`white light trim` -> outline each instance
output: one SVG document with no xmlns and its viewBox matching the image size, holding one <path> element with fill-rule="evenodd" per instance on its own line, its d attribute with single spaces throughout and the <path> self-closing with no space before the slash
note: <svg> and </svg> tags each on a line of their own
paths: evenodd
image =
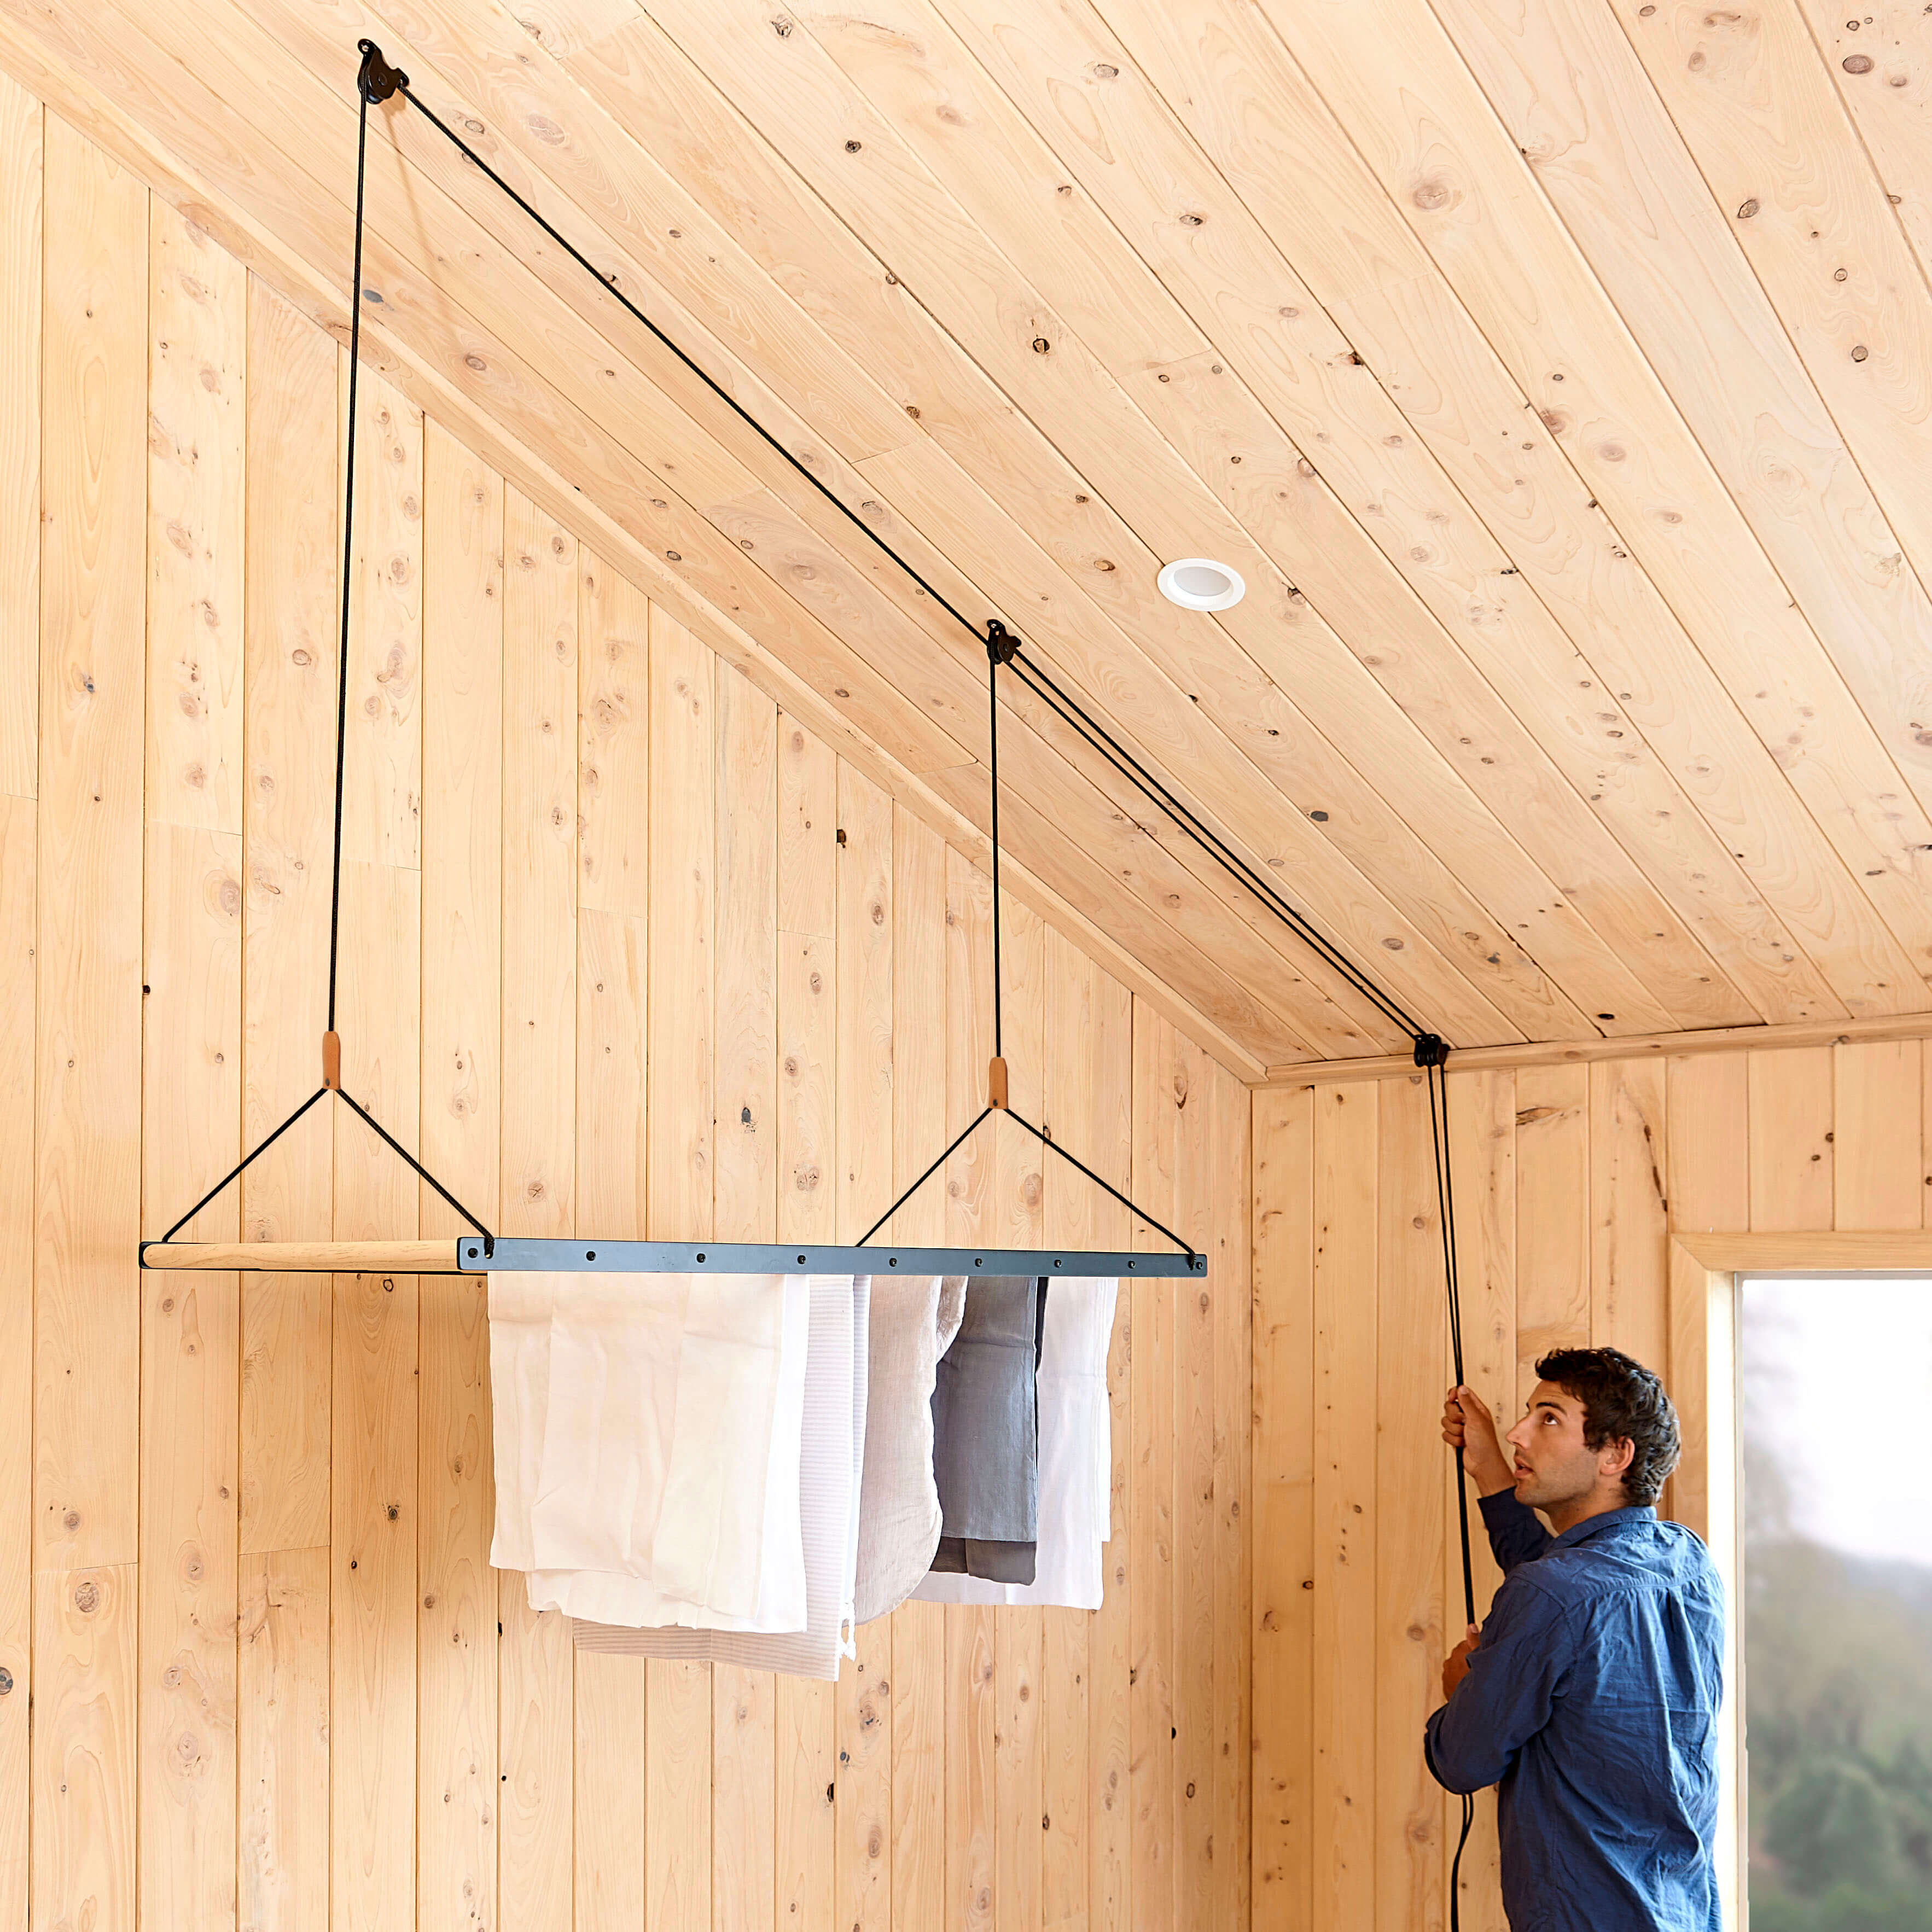
<svg viewBox="0 0 1932 1932">
<path fill-rule="evenodd" d="M 1160 570 L 1156 583 L 1162 594 L 1170 602 L 1186 609 L 1208 611 L 1224 610 L 1240 602 L 1246 592 L 1242 576 L 1231 566 L 1210 558 L 1184 558 L 1170 562 Z"/>
</svg>

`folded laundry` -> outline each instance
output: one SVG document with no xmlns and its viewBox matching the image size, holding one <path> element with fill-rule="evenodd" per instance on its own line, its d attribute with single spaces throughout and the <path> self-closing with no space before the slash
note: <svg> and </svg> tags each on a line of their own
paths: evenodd
<svg viewBox="0 0 1932 1932">
<path fill-rule="evenodd" d="M 1111 1433 L 1106 1368 L 1118 1288 L 1112 1280 L 943 1278 L 656 1276 L 516 1274 L 491 1280 L 491 1356 L 498 1507 L 492 1562 L 525 1571 L 532 1605 L 569 1613 L 579 1647 L 836 1678 L 857 1620 L 884 1613 L 910 1592 L 930 1601 L 1098 1606 L 1111 1504 Z"/>
<path fill-rule="evenodd" d="M 1117 1302 L 1118 1283 L 1108 1279 L 1054 1280 L 1047 1291 L 1037 1386 L 1040 1419 L 1038 1527 L 1034 1564 L 1029 1576 L 1003 1576 L 984 1558 L 976 1564 L 952 1564 L 939 1559 L 914 1594 L 920 1600 L 938 1602 L 1049 1605 L 1098 1609 L 1104 1591 L 1102 1547 L 1109 1538 L 1112 1481 L 1111 1416 L 1106 1372 Z"/>
<path fill-rule="evenodd" d="M 937 1366 L 958 1331 L 966 1298 L 964 1276 L 879 1277 L 874 1278 L 871 1314 L 868 1415 L 855 1587 L 855 1616 L 862 1624 L 886 1613 L 909 1595 L 931 1565 L 941 1534 L 941 1509 L 934 1472 L 933 1395 Z"/>
<path fill-rule="evenodd" d="M 806 1621 L 806 1579 L 797 1488 L 810 1297 L 803 1282 L 786 1277 L 558 1274 L 491 1277 L 491 1358 L 498 1504 L 493 1563 L 530 1572 L 532 1606 L 588 1611 L 622 1621 L 802 1630 Z"/>
<path fill-rule="evenodd" d="M 869 1456 L 868 1342 L 872 1282 L 868 1278 L 812 1277 L 798 1490 L 806 1577 L 807 1617 L 802 1632 L 773 1634 L 713 1628 L 628 1628 L 580 1614 L 573 1624 L 573 1641 L 580 1648 L 685 1660 L 716 1660 L 828 1680 L 837 1678 L 840 1656 L 853 1654 L 853 1583 L 858 1544 L 857 1512 Z"/>
</svg>

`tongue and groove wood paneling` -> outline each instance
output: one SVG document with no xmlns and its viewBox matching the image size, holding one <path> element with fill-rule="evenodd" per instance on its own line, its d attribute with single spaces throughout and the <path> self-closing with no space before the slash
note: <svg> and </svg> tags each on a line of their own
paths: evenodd
<svg viewBox="0 0 1932 1932">
<path fill-rule="evenodd" d="M 340 444 L 339 352 L 293 310 L 250 277 L 248 292 L 244 653 L 243 1136 L 252 1146 L 314 1090 L 321 1075 L 313 1046 L 326 1016 L 334 669 L 338 658 L 340 507 L 331 485 Z M 328 1924 L 330 1542 L 333 1291 L 326 1276 L 243 1276 L 240 1422 L 241 1581 L 236 1724 L 238 1786 L 238 1911 L 256 1925 L 320 1932 Z M 326 1236 L 331 1228 L 333 1123 L 318 1108 L 290 1131 L 283 1161 L 253 1167 L 240 1182 L 243 1226 L 250 1235 Z"/>
<path fill-rule="evenodd" d="M 417 1784 L 419 1284 L 416 1276 L 370 1273 L 334 1276 L 330 1434 L 329 1853 L 331 1932 L 374 1932 L 398 1894 L 414 1898 Z M 348 636 L 349 733 L 344 767 L 340 955 L 336 1010 L 344 1089 L 405 1147 L 421 1144 L 422 674 L 423 626 L 423 418 L 400 394 L 365 370 L 354 400 L 361 464 L 351 539 L 355 583 Z M 332 1102 L 334 1146 L 333 1232 L 351 1240 L 418 1229 L 418 1182 L 358 1119 Z M 342 382 L 345 430 L 350 400 L 346 359 Z"/>
<path fill-rule="evenodd" d="M 1924 1010 L 1928 974 L 1925 514 L 1912 494 L 1932 330 L 1910 125 L 1924 23 L 1907 9 L 1850 24 L 1789 13 L 1762 35 L 1684 8 L 1561 6 L 1524 22 L 1478 0 L 1306 13 L 1218 0 L 895 1 L 860 22 L 835 8 L 602 0 L 522 18 L 488 0 L 388 9 L 206 0 L 172 13 L 59 0 L 0 17 L 0 58 L 217 230 L 305 311 L 338 328 L 352 198 L 352 39 L 377 38 L 518 186 L 972 617 L 996 609 L 1252 859 L 1458 1043 Z M 985 819 L 979 661 L 973 641 L 495 194 L 411 110 L 380 114 L 370 177 L 372 348 L 406 388 L 733 658 L 784 678 L 800 721 L 963 848 Z M 1066 731 L 1015 691 L 1009 754 L 1030 804 L 1009 826 L 1022 895 L 1242 1070 L 1388 1046 L 1375 1019 Z M 1154 593 L 1160 560 L 1208 551 L 1243 568 L 1251 594 L 1219 619 L 1178 614 Z"/>
<path fill-rule="evenodd" d="M 140 1286 L 130 1247 L 140 1220 L 142 896 L 148 195 L 145 188 L 62 122 L 50 118 L 45 132 L 42 430 L 46 442 L 40 497 L 34 1209 L 28 1229 L 34 1258 L 34 1585 L 32 1896 L 37 1912 L 132 1916 L 136 1897 Z"/>
<path fill-rule="evenodd" d="M 12 1684 L 0 1702 L 0 1924 L 24 1924 L 28 1896 L 30 1740 L 27 1694 L 32 1684 L 32 1561 L 33 1273 L 31 1245 L 12 1241 L 0 1266 L 0 1666 Z M 0 996 L 13 1022 L 0 1032 L 0 1211 L 10 1229 L 30 1225 L 34 1172 L 34 1145 L 35 808 L 32 799 L 0 794 Z"/>
<path fill-rule="evenodd" d="M 0 391 L 0 496 L 6 529 L 5 580 L 9 586 L 0 654 L 0 785 L 7 796 L 32 799 L 36 794 L 40 548 L 38 518 L 40 484 L 41 375 L 40 356 L 42 295 L 43 113 L 39 100 L 9 78 L 0 89 L 0 142 L 4 142 L 4 200 L 0 200 L 0 250 L 4 250 L 4 338 L 15 345 Z"/>
<path fill-rule="evenodd" d="M 946 1142 L 946 850 L 932 831 L 901 808 L 894 808 L 892 908 L 895 1045 L 892 1106 L 892 1183 L 896 1202 Z M 891 1910 L 894 1924 L 947 1922 L 945 1898 L 947 1816 L 944 1606 L 910 1601 L 892 1612 L 892 1780 Z M 889 1233 L 898 1241 L 945 1239 L 947 1196 L 941 1186 L 929 1184 L 896 1212 Z"/>
<path fill-rule="evenodd" d="M 1116 1539 L 1090 1620 L 908 1606 L 824 1691 L 720 1670 L 580 1667 L 489 1570 L 482 1299 L 474 1286 L 244 1277 L 143 1298 L 124 1256 L 215 1157 L 210 1137 L 258 1136 L 312 1089 L 327 884 L 352 38 L 364 31 L 969 614 L 993 608 L 1424 1016 L 1468 1042 L 1925 1005 L 1928 824 L 1916 651 L 1928 566 L 1904 451 L 1924 414 L 1922 22 L 1901 9 L 1755 36 L 1696 10 L 897 0 L 863 32 L 835 10 L 440 0 L 403 22 L 352 4 L 0 8 L 0 253 L 18 352 L 0 380 L 0 894 L 26 938 L 11 962 L 21 1399 L 4 1404 L 0 1528 L 0 1927 L 37 1908 L 178 1924 L 1371 1924 L 1440 1916 L 1453 1813 L 1420 1783 L 1410 1746 L 1460 1581 L 1420 1366 L 1434 1343 L 1416 1090 L 1359 1083 L 1256 1102 L 1258 1460 L 1248 1470 L 1246 1147 L 1228 1066 L 1400 1044 L 1016 688 L 1010 726 L 1016 1090 L 1103 1171 L 1214 1240 L 1207 1304 L 1125 1295 L 1115 1338 Z M 856 1229 L 976 1106 L 987 1047 L 982 671 L 968 643 L 549 253 L 415 118 L 381 116 L 373 154 L 369 498 L 357 544 L 344 988 L 362 1095 L 518 1231 Z M 1928 1056 L 1915 1042 L 1484 1072 L 1454 1078 L 1472 1374 L 1510 1406 L 1542 1347 L 1566 1338 L 1668 1357 L 1664 1203 L 1702 1225 L 1900 1228 L 1925 1218 Z M 220 1210 L 254 1234 L 448 1228 L 449 1211 L 319 1112 Z M 903 1212 L 896 1232 L 1097 1234 L 1117 1215 L 1005 1124 Z M 1249 568 L 1254 595 L 1224 625 L 1154 598 L 1151 567 L 1184 537 Z M 1480 1823 L 1464 1892 L 1473 1924 L 1498 1923 L 1492 1826 Z M 86 1401 L 65 1387 L 76 1313 L 94 1330 Z"/>
<path fill-rule="evenodd" d="M 502 779 L 505 492 L 500 480 L 433 421 L 425 425 L 424 482 L 424 794 L 444 802 L 423 822 L 423 1157 L 460 1200 L 497 1226 L 503 1068 L 498 1034 L 502 955 Z M 418 1615 L 416 1924 L 422 1932 L 464 1932 L 490 1892 L 497 1865 L 500 1817 L 498 1593 L 488 1560 L 492 1514 L 486 1287 L 464 1278 L 428 1277 L 419 1282 Z M 421 1230 L 454 1237 L 461 1218 L 425 1186 L 418 1197 Z"/>
<path fill-rule="evenodd" d="M 238 263 L 165 205 L 150 202 L 147 673 L 142 1149 L 143 1198 L 196 1198 L 196 1174 L 222 1172 L 239 1156 L 242 1135 L 243 540 L 247 276 Z M 236 1730 L 238 1583 L 240 1277 L 216 1274 L 188 1292 L 142 1282 L 142 1546 L 158 1557 L 142 1570 L 140 1594 L 139 1906 L 143 1915 L 199 1927 L 217 1923 L 232 1897 L 237 1840 Z M 232 1240 L 240 1229 L 240 1198 L 231 1191 L 196 1222 Z"/>
<path fill-rule="evenodd" d="M 58 437 L 25 510 L 41 610 L 8 670 L 44 714 L 4 820 L 10 1132 L 22 1286 L 0 1466 L 19 1474 L 0 1556 L 0 1928 L 49 1921 L 311 1932 L 398 1924 L 524 1932 L 983 1926 L 992 1932 L 1139 1923 L 1136 1872 L 1162 1922 L 1245 1912 L 1245 1623 L 1248 1378 L 1245 1090 L 1144 1000 L 1034 914 L 1009 908 L 1006 1024 L 1016 1103 L 1120 1186 L 1140 1186 L 1216 1258 L 1208 1298 L 1169 1311 L 1176 1346 L 1131 1360 L 1132 1304 L 1153 1334 L 1162 1290 L 1126 1290 L 1113 1358 L 1118 1536 L 1101 1614 L 908 1608 L 873 1627 L 836 1690 L 756 1673 L 574 1658 L 564 1626 L 491 1571 L 488 1342 L 482 1286 L 449 1277 L 214 1276 L 136 1296 L 132 1240 L 163 1226 L 316 1084 L 325 1000 L 346 366 L 340 345 L 74 129 L 22 95 L 5 206 L 61 213 L 31 241 L 62 334 L 28 427 Z M 980 1103 L 992 1021 L 988 884 L 964 854 L 371 365 L 360 384 L 340 1013 L 348 1088 L 480 1215 L 512 1231 L 858 1234 Z M 457 1214 L 330 1102 L 202 1216 L 253 1235 L 454 1230 Z M 1130 1216 L 1003 1120 L 902 1213 L 898 1234 L 1132 1242 Z M 1151 1780 L 1132 1745 L 1143 1684 L 1173 1732 Z M 79 1318 L 94 1338 L 71 1362 L 53 1352 Z"/>
</svg>

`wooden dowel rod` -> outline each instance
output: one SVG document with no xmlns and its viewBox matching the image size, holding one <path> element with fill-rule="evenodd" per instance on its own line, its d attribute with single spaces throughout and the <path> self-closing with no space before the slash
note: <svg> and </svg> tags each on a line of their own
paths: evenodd
<svg viewBox="0 0 1932 1932">
<path fill-rule="evenodd" d="M 376 1242 L 143 1243 L 141 1251 L 141 1264 L 150 1269 L 321 1273 L 446 1274 L 458 1272 L 455 1237 L 436 1239 Z"/>
</svg>

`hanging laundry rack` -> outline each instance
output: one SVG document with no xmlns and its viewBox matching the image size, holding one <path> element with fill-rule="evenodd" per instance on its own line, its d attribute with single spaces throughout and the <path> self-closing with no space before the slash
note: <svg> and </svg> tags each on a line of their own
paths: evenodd
<svg viewBox="0 0 1932 1932">
<path fill-rule="evenodd" d="M 982 628 L 862 519 L 412 91 L 406 76 L 368 38 L 358 42 L 359 112 L 339 658 L 328 1023 L 322 1043 L 323 1082 L 158 1241 L 143 1241 L 142 1267 L 160 1268 L 337 1272 L 478 1273 L 500 1270 L 1198 1276 L 1206 1271 L 1206 1259 L 1010 1106 L 1006 1067 L 1002 1055 L 998 677 L 1003 668 L 1367 1003 L 1412 1039 L 1414 1064 L 1426 1081 L 1452 1360 L 1457 1383 L 1464 1380 L 1454 1194 L 1445 1071 L 1450 1047 L 1442 1036 L 1419 1023 L 1042 668 L 1028 656 L 1020 640 L 998 618 Z M 988 1070 L 986 1106 L 854 1247 L 496 1237 L 341 1086 L 340 1040 L 335 1029 L 356 407 L 369 106 L 400 96 L 838 513 L 985 647 L 988 662 L 994 1051 Z M 179 1243 L 174 1237 L 284 1132 L 332 1092 L 475 1231 L 458 1238 L 388 1242 Z M 1002 1113 L 1174 1244 L 1177 1252 L 873 1247 L 873 1235 L 994 1112 Z M 1476 1621 L 1466 1486 L 1459 1483 L 1462 1592 L 1467 1620 Z M 1460 1867 L 1474 1816 L 1465 1796 L 1451 1874 L 1449 1918 L 1452 1932 L 1460 1923 Z"/>
<path fill-rule="evenodd" d="M 1465 1379 L 1445 1066 L 1450 1050 L 1444 1038 L 1419 1023 L 1040 665 L 1030 659 L 1017 637 L 997 618 L 981 628 L 862 518 L 411 90 L 406 74 L 389 64 L 375 43 L 362 39 L 327 1028 L 323 1040 L 323 1083 L 158 1240 L 142 1242 L 141 1265 L 152 1268 L 304 1272 L 479 1273 L 502 1270 L 1198 1276 L 1206 1258 L 1062 1147 L 1012 1109 L 1001 1050 L 998 676 L 1003 668 L 1367 1003 L 1411 1039 L 1427 1088 L 1452 1361 L 1458 1385 Z M 837 512 L 986 648 L 988 664 L 994 1052 L 988 1070 L 987 1105 L 854 1246 L 496 1238 L 341 1087 L 340 1040 L 334 1024 L 368 107 L 400 96 Z M 332 1091 L 476 1232 L 450 1239 L 389 1242 L 179 1243 L 173 1238 L 257 1158 Z M 1172 1252 L 894 1248 L 869 1245 L 880 1227 L 995 1112 L 1002 1113 L 1143 1221 L 1178 1251 Z M 1467 1621 L 1476 1622 L 1466 1486 L 1458 1483 L 1462 1592 Z M 1474 1802 L 1466 1795 L 1450 1883 L 1450 1928 L 1460 1925 L 1460 1865 L 1471 1829 Z"/>
<path fill-rule="evenodd" d="M 998 673 L 1017 656 L 1019 642 L 995 619 L 980 634 L 988 661 L 994 1036 L 985 1107 L 854 1246 L 498 1238 L 344 1088 L 336 1020 L 357 418 L 369 107 L 401 94 L 764 439 L 808 476 L 791 454 L 674 344 L 410 90 L 407 80 L 367 38 L 359 42 L 357 180 L 344 491 L 344 562 L 339 644 L 328 1004 L 321 1084 L 160 1238 L 140 1244 L 140 1264 L 153 1269 L 308 1272 L 476 1273 L 506 1271 L 754 1274 L 822 1273 L 1172 1277 L 1204 1274 L 1207 1258 L 1010 1106 L 1002 1028 Z M 311 1109 L 332 1094 L 470 1226 L 473 1233 L 440 1240 L 196 1243 L 175 1238 L 188 1224 Z M 1174 1246 L 1172 1255 L 1133 1251 L 873 1246 L 873 1237 L 993 1114 L 1000 1112 Z"/>
</svg>

